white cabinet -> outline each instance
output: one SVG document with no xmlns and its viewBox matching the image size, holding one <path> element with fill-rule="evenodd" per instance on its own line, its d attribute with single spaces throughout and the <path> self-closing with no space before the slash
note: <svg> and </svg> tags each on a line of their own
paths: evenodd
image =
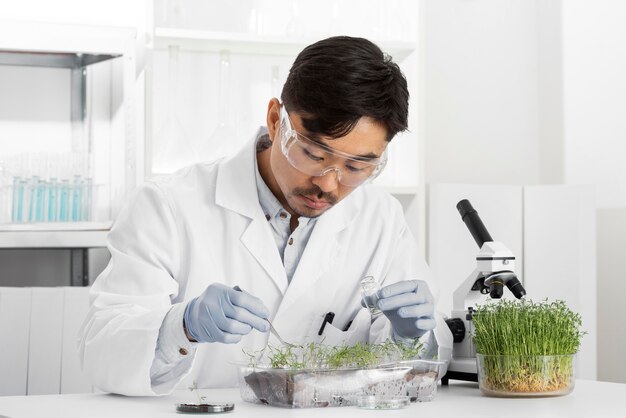
<svg viewBox="0 0 626 418">
<path fill-rule="evenodd" d="M 135 29 L 12 21 L 1 21 L 0 26 L 0 76 L 3 91 L 11 93 L 0 96 L 0 248 L 105 246 L 104 237 L 128 192 L 136 186 L 138 170 L 143 175 L 143 143 L 137 136 L 137 114 L 141 115 L 143 88 L 137 81 Z M 26 186 L 18 186 L 16 179 L 21 179 Z M 68 187 L 62 186 L 64 178 Z"/>
<path fill-rule="evenodd" d="M 581 315 L 583 322 L 583 329 L 587 334 L 582 341 L 577 361 L 577 376 L 595 380 L 597 366 L 596 261 L 595 202 L 593 188 L 589 186 L 524 186 L 445 184 L 429 185 L 428 202 L 428 262 L 439 284 L 438 310 L 449 316 L 452 306 L 452 293 L 475 268 L 478 248 L 456 209 L 457 202 L 467 198 L 475 208 L 493 239 L 501 242 L 511 250 L 516 257 L 516 272 L 527 292 L 527 298 L 537 301 L 547 298 L 564 300 L 570 308 Z M 505 295 L 512 298 L 511 293 L 505 290 Z"/>
<path fill-rule="evenodd" d="M 88 311 L 89 301 L 88 295 L 90 287 L 27 288 L 29 287 L 12 288 L 0 287 L 0 345 L 2 352 L 0 359 L 0 396 L 13 395 L 32 395 L 92 392 L 92 385 L 81 369 L 77 346 L 77 336 L 80 326 Z"/>
</svg>

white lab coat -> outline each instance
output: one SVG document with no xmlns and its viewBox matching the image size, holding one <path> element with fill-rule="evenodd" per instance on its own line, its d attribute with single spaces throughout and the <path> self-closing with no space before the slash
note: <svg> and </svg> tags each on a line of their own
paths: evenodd
<svg viewBox="0 0 626 418">
<path fill-rule="evenodd" d="M 179 385 L 194 381 L 201 387 L 223 387 L 237 385 L 236 368 L 230 363 L 245 360 L 242 350 L 260 350 L 268 343 L 278 345 L 270 334 L 253 331 L 234 346 L 217 343 L 199 344 L 193 360 L 181 362 L 169 375 L 172 383 L 157 389 L 151 386 L 150 372 L 160 328 L 168 310 L 201 294 L 209 284 L 217 282 L 240 287 L 263 301 L 270 311 L 273 324 L 285 340 L 290 342 L 321 341 L 331 344 L 386 340 L 391 334 L 388 321 L 383 315 L 373 323 L 367 310 L 361 307 L 359 282 L 364 276 L 372 275 L 386 284 L 407 279 L 427 280 L 434 294 L 436 287 L 407 227 L 400 204 L 386 193 L 370 186 L 360 187 L 319 218 L 293 277 L 289 285 L 270 227 L 259 204 L 255 178 L 254 145 L 249 143 L 234 156 L 214 163 L 195 165 L 167 178 L 149 182 L 140 187 L 118 217 L 108 237 L 108 246 L 112 256 L 110 263 L 94 284 L 91 291 L 92 307 L 81 331 L 79 346 L 83 367 L 97 387 L 103 390 L 130 395 L 151 395 L 169 392 Z M 452 342 L 448 328 L 439 318 L 437 329 L 428 339 L 431 351 L 442 359 L 450 358 Z M 317 333 L 327 312 L 336 313 L 332 325 L 327 325 L 322 336 Z"/>
</svg>

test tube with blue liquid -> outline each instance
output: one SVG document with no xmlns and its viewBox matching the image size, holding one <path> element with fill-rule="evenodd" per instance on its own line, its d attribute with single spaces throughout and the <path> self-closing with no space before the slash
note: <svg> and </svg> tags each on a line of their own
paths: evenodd
<svg viewBox="0 0 626 418">
<path fill-rule="evenodd" d="M 47 192 L 48 196 L 47 200 L 48 204 L 47 219 L 50 222 L 54 222 L 58 221 L 58 185 L 56 177 L 52 177 L 48 183 L 48 188 Z"/>
<path fill-rule="evenodd" d="M 83 156 L 74 155 L 70 156 L 64 155 L 55 156 L 34 154 L 28 153 L 15 160 L 12 178 L 4 179 L 2 166 L 0 164 L 0 184 L 6 184 L 10 190 L 5 191 L 6 197 L 0 196 L 0 204 L 7 202 L 5 217 L 7 221 L 14 223 L 57 222 L 79 222 L 90 221 L 92 217 L 93 179 L 83 175 L 85 167 L 81 160 Z M 0 222 L 4 219 L 0 210 Z M 63 169 L 63 174 L 59 173 Z"/>
<path fill-rule="evenodd" d="M 72 196 L 71 200 L 72 202 L 71 221 L 74 222 L 82 220 L 82 214 L 81 216 L 82 208 L 82 190 L 83 186 L 81 176 L 79 175 L 74 175 L 72 187 Z"/>
<path fill-rule="evenodd" d="M 64 222 L 69 221 L 70 190 L 69 183 L 69 179 L 62 179 L 61 184 L 59 190 L 59 221 Z"/>
<path fill-rule="evenodd" d="M 37 195 L 36 210 L 36 215 L 35 222 L 43 222 L 47 219 L 45 217 L 47 200 L 46 197 L 46 184 L 47 182 L 41 179 L 38 179 L 37 184 L 36 197 Z"/>
<path fill-rule="evenodd" d="M 33 175 L 27 183 L 28 212 L 28 222 L 35 222 L 37 218 L 37 211 L 39 176 Z"/>
<path fill-rule="evenodd" d="M 91 210 L 93 191 L 93 178 L 87 177 L 84 182 L 83 201 L 82 220 L 87 221 L 91 221 Z"/>
</svg>

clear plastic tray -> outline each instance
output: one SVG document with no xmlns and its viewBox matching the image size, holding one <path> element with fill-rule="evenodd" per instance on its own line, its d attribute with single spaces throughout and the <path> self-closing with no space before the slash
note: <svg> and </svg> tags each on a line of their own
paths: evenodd
<svg viewBox="0 0 626 418">
<path fill-rule="evenodd" d="M 357 397 L 357 407 L 364 409 L 380 410 L 399 409 L 405 408 L 410 404 L 410 400 L 409 396 L 385 396 L 368 395 L 364 396 Z"/>
<path fill-rule="evenodd" d="M 239 366 L 239 386 L 242 399 L 249 402 L 291 408 L 342 406 L 353 406 L 358 404 L 358 399 L 364 396 L 373 396 L 381 399 L 406 397 L 411 401 L 429 401 L 434 398 L 444 362 L 427 360 L 408 360 L 381 365 L 376 367 L 360 369 L 277 369 L 259 366 Z"/>
</svg>

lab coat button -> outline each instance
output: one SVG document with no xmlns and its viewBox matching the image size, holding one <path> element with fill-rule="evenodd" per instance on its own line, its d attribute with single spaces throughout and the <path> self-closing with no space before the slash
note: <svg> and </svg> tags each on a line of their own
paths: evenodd
<svg viewBox="0 0 626 418">
<path fill-rule="evenodd" d="M 281 212 L 279 216 L 283 219 L 285 219 L 287 217 L 287 213 L 283 212 Z"/>
<path fill-rule="evenodd" d="M 266 221 L 267 219 L 269 222 L 270 219 L 270 215 L 269 214 L 265 214 Z"/>
<path fill-rule="evenodd" d="M 293 238 L 292 236 L 289 240 L 288 244 L 291 245 L 293 244 Z"/>
<path fill-rule="evenodd" d="M 179 350 L 179 353 L 184 356 L 188 354 L 188 350 L 184 348 L 181 347 Z"/>
</svg>

